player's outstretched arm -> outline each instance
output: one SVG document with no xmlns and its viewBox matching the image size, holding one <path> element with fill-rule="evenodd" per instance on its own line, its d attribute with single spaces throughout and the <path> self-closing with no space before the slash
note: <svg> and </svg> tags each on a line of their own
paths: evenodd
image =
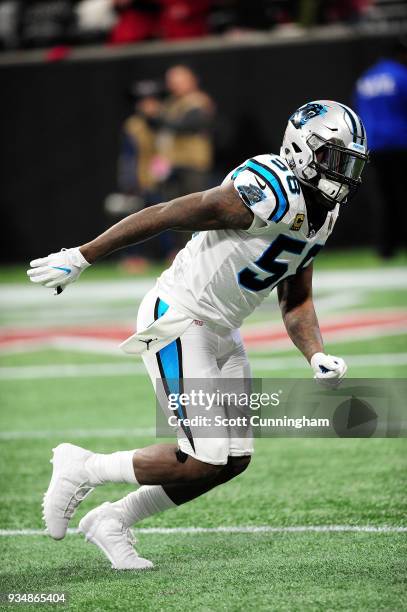
<svg viewBox="0 0 407 612">
<path fill-rule="evenodd" d="M 94 240 L 80 247 L 81 252 L 88 262 L 92 263 L 101 257 L 119 249 L 152 237 L 167 229 L 193 231 L 219 229 L 246 229 L 250 227 L 254 215 L 243 203 L 231 183 L 205 191 L 177 198 L 167 203 L 159 204 L 148 208 L 129 216 L 113 226 Z"/>
<path fill-rule="evenodd" d="M 300 271 L 296 275 L 286 278 L 278 287 L 278 297 L 284 323 L 291 340 L 304 355 L 314 370 L 314 379 L 329 386 L 336 386 L 346 373 L 347 367 L 343 359 L 325 354 L 322 338 L 312 296 L 312 287 L 313 263 Z"/>
<path fill-rule="evenodd" d="M 205 191 L 177 198 L 169 202 L 149 207 L 127 217 L 90 242 L 78 247 L 54 253 L 44 258 L 37 259 L 30 262 L 31 267 L 27 273 L 32 281 L 52 288 L 64 286 L 75 281 L 83 270 L 98 259 L 124 247 L 146 240 L 165 230 L 172 229 L 191 231 L 219 229 L 248 229 L 253 221 L 253 214 L 243 203 L 231 183 Z"/>
</svg>

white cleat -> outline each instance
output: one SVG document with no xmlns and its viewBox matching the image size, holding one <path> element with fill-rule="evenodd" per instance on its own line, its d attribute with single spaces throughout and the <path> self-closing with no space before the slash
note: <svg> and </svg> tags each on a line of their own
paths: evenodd
<svg viewBox="0 0 407 612">
<path fill-rule="evenodd" d="M 122 570 L 141 570 L 150 569 L 154 566 L 150 561 L 138 556 L 134 546 L 135 542 L 135 538 L 132 530 L 124 526 L 120 516 L 120 511 L 114 508 L 111 503 L 107 502 L 87 513 L 79 523 L 79 529 L 85 536 L 86 541 L 93 543 L 104 553 L 111 563 L 113 569 Z"/>
<path fill-rule="evenodd" d="M 64 538 L 70 520 L 79 504 L 90 494 L 94 487 L 89 482 L 85 463 L 92 452 L 66 442 L 53 449 L 53 457 L 50 461 L 53 465 L 53 473 L 48 489 L 44 496 L 43 503 L 43 517 L 49 535 L 57 540 Z"/>
</svg>

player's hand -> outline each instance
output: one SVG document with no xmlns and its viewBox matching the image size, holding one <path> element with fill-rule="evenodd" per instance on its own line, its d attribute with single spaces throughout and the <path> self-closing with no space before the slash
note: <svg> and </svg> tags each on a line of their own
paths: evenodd
<svg viewBox="0 0 407 612">
<path fill-rule="evenodd" d="M 62 249 L 60 252 L 51 254 L 46 257 L 33 260 L 30 263 L 31 268 L 26 272 L 32 282 L 44 285 L 45 287 L 52 288 L 60 287 L 61 289 L 70 283 L 75 282 L 83 270 L 90 266 L 78 248 L 73 248 L 69 249 Z"/>
<path fill-rule="evenodd" d="M 342 358 L 329 355 L 320 352 L 314 354 L 311 359 L 311 365 L 314 371 L 314 378 L 319 383 L 330 388 L 334 388 L 339 385 L 347 370 L 347 366 L 345 362 Z"/>
</svg>

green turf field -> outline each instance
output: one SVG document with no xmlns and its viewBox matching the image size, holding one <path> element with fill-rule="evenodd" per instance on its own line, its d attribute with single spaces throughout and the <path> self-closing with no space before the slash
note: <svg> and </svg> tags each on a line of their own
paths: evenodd
<svg viewBox="0 0 407 612">
<path fill-rule="evenodd" d="M 2 503 L 0 508 L 1 592 L 67 592 L 69 610 L 239 610 L 403 610 L 406 599 L 406 492 L 407 444 L 403 439 L 291 439 L 257 440 L 255 456 L 247 473 L 187 505 L 146 520 L 138 537 L 138 552 L 155 562 L 155 569 L 147 573 L 114 572 L 100 552 L 77 535 L 68 535 L 63 542 L 54 542 L 32 530 L 41 530 L 41 499 L 50 479 L 50 448 L 62 441 L 70 441 L 103 453 L 154 444 L 155 411 L 153 394 L 139 362 L 115 351 L 116 341 L 99 344 L 53 338 L 52 342 L 35 345 L 3 342 L 0 354 L 1 411 L 0 446 Z M 407 377 L 407 337 L 405 323 L 398 322 L 407 305 L 406 256 L 384 265 L 367 252 L 322 256 L 315 296 L 321 322 L 344 321 L 357 316 L 358 326 L 348 329 L 346 322 L 327 344 L 327 351 L 345 357 L 354 377 Z M 56 299 L 46 292 L 39 294 L 24 282 L 21 268 L 0 271 L 2 299 L 0 331 L 5 335 L 30 330 L 64 329 L 70 326 L 99 326 L 132 325 L 144 284 L 134 296 L 126 293 L 137 280 L 121 276 L 115 286 L 113 266 L 108 266 L 87 281 L 86 276 Z M 267 344 L 249 347 L 254 375 L 280 377 L 310 377 L 309 367 L 293 347 Z M 116 499 L 130 490 L 124 485 L 112 485 L 97 489 L 80 508 L 71 525 L 75 528 L 86 511 L 103 501 Z M 276 324 L 280 317 L 272 299 L 251 318 L 244 332 Z M 189 527 L 208 528 L 263 527 L 277 531 L 240 531 L 184 532 Z M 153 533 L 150 528 L 180 528 L 179 532 Z M 379 323 L 387 315 L 395 316 L 394 323 Z M 339 531 L 321 531 L 323 527 L 338 526 Z M 361 324 L 370 317 L 374 323 L 367 328 Z M 363 531 L 364 526 L 383 531 Z M 27 530 L 15 536 L 13 530 Z"/>
</svg>

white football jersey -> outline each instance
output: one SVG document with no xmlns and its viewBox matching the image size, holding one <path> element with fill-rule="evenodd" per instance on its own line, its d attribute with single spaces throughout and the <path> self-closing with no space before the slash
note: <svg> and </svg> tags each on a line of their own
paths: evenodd
<svg viewBox="0 0 407 612">
<path fill-rule="evenodd" d="M 177 255 L 171 267 L 161 274 L 157 282 L 157 287 L 160 297 L 176 309 L 192 318 L 215 323 L 228 328 L 240 327 L 243 321 L 281 281 L 309 264 L 325 243 L 337 219 L 339 206 L 327 214 L 326 220 L 318 231 L 310 230 L 305 202 L 300 183 L 291 171 L 284 159 L 277 155 L 265 154 L 247 160 L 240 166 L 227 175 L 223 184 L 230 180 L 243 201 L 254 213 L 254 221 L 248 230 L 214 230 L 197 232 Z"/>
</svg>

